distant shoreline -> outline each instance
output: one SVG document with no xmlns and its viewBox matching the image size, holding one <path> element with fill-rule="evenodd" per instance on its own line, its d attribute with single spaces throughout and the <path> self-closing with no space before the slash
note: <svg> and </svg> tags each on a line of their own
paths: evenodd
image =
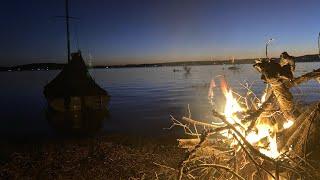
<svg viewBox="0 0 320 180">
<path fill-rule="evenodd" d="M 159 63 L 145 64 L 137 64 L 115 65 L 98 65 L 90 67 L 90 68 L 99 69 L 120 68 L 124 68 L 145 67 L 157 67 L 178 66 L 184 66 L 205 65 L 226 65 L 231 64 L 233 63 L 229 60 L 218 60 L 214 61 L 196 61 L 174 62 Z M 63 68 L 65 64 L 61 63 L 34 63 L 30 64 L 26 64 L 14 66 L 6 67 L 0 67 L 0 71 L 38 71 L 55 70 L 59 70 Z M 295 57 L 296 62 L 319 62 L 320 60 L 320 59 L 317 53 L 313 55 L 306 55 Z M 235 59 L 234 64 L 253 64 L 256 59 L 259 59 L 257 58 L 253 59 L 242 59 L 236 60 Z M 274 58 L 272 59 L 276 59 L 278 58 Z"/>
</svg>

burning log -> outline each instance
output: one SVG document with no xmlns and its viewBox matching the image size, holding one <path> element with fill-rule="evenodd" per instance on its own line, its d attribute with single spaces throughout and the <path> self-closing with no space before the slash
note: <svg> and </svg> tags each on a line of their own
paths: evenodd
<svg viewBox="0 0 320 180">
<path fill-rule="evenodd" d="M 317 114 L 311 115 L 319 110 L 319 105 L 314 105 L 307 108 L 301 115 L 297 110 L 294 103 L 292 94 L 288 89 L 307 81 L 315 78 L 319 78 L 320 74 L 320 69 L 314 70 L 314 71 L 301 76 L 297 78 L 293 78 L 293 72 L 295 68 L 295 64 L 292 56 L 290 56 L 285 51 L 281 56 L 280 63 L 271 60 L 261 61 L 257 62 L 254 66 L 262 75 L 262 79 L 271 86 L 272 92 L 274 96 L 277 100 L 279 107 L 286 121 L 287 120 L 294 121 L 293 126 L 281 132 L 281 139 L 278 146 L 279 150 L 283 151 L 289 148 L 289 146 L 293 146 L 304 130 L 310 125 L 310 121 L 320 115 Z M 281 125 L 284 123 L 280 121 Z M 300 149 L 300 153 L 302 152 Z"/>
<path fill-rule="evenodd" d="M 192 119 L 190 108 L 188 117 L 183 117 L 181 121 L 172 117 L 173 124 L 169 129 L 178 126 L 182 127 L 187 135 L 192 136 L 192 139 L 178 139 L 179 147 L 188 149 L 185 158 L 180 164 L 178 169 L 174 170 L 174 174 L 178 172 L 178 179 L 187 178 L 200 179 L 209 177 L 227 179 L 298 179 L 319 179 L 320 161 L 320 145 L 319 141 L 320 137 L 320 103 L 316 103 L 303 108 L 296 104 L 292 95 L 289 89 L 302 83 L 320 77 L 320 69 L 311 72 L 296 78 L 293 75 L 295 64 L 293 58 L 284 52 L 279 63 L 271 60 L 258 61 L 254 66 L 261 74 L 263 80 L 268 84 L 264 95 L 261 101 L 244 99 L 240 104 L 239 99 L 234 98 L 235 93 L 227 85 L 225 80 L 221 78 L 221 88 L 226 98 L 226 102 L 223 114 L 212 110 L 214 117 L 220 119 L 223 123 L 206 123 L 209 121 L 201 121 Z M 211 98 L 209 97 L 210 104 L 213 104 Z M 245 107 L 239 105 L 244 103 Z"/>
</svg>

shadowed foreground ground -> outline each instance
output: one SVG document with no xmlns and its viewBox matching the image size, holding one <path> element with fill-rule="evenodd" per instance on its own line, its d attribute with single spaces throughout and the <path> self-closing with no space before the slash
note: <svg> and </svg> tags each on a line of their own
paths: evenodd
<svg viewBox="0 0 320 180">
<path fill-rule="evenodd" d="M 178 164 L 182 159 L 183 151 L 177 148 L 175 142 L 171 140 L 143 138 L 139 137 L 132 138 L 125 136 L 117 136 L 105 136 L 97 138 L 58 140 L 52 140 L 45 142 L 37 142 L 1 143 L 0 156 L 0 179 L 158 179 L 166 179 L 170 177 L 162 175 L 163 169 L 153 163 L 157 163 L 176 168 Z"/>
</svg>

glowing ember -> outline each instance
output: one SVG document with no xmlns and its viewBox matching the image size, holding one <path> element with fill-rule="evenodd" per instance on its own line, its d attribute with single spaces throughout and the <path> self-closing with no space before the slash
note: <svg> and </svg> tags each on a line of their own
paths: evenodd
<svg viewBox="0 0 320 180">
<path fill-rule="evenodd" d="M 260 148 L 259 151 L 263 154 L 264 154 L 269 157 L 273 158 L 277 158 L 280 154 L 281 153 L 277 150 L 277 146 L 276 137 L 272 137 L 272 139 L 269 135 L 268 137 L 269 143 L 269 147 L 267 148 Z"/>
<path fill-rule="evenodd" d="M 276 135 L 275 134 L 273 131 L 275 129 L 271 126 L 266 124 L 257 124 L 255 128 L 257 129 L 257 132 L 251 132 L 246 136 L 246 140 L 253 145 L 256 144 L 260 147 L 259 150 L 259 151 L 267 156 L 274 158 L 278 157 L 280 154 L 277 149 Z M 263 145 L 260 141 L 264 139 L 266 139 L 268 143 L 267 146 L 263 146 Z"/>
<path fill-rule="evenodd" d="M 288 121 L 283 124 L 283 128 L 286 129 L 292 126 L 294 122 L 291 120 L 286 120 Z"/>
<path fill-rule="evenodd" d="M 260 106 L 266 101 L 266 97 L 267 93 L 264 93 L 261 98 L 260 102 L 258 103 L 258 107 L 262 107 Z"/>
<path fill-rule="evenodd" d="M 256 126 L 257 130 L 257 132 L 251 131 L 253 132 L 251 132 L 246 136 L 246 140 L 250 143 L 252 143 L 250 144 L 256 143 L 262 139 L 269 136 L 270 134 L 270 127 L 268 125 L 260 124 Z"/>
</svg>

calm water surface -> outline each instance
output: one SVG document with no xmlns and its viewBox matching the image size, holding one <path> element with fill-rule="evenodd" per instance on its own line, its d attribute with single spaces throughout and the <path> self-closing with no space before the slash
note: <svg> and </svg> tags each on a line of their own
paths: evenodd
<svg viewBox="0 0 320 180">
<path fill-rule="evenodd" d="M 125 133 L 141 135 L 156 136 L 167 134 L 169 131 L 162 129 L 171 126 L 170 118 L 170 114 L 178 118 L 187 114 L 187 106 L 190 105 L 193 118 L 210 121 L 210 111 L 211 107 L 208 102 L 208 84 L 213 77 L 219 85 L 219 80 L 218 75 L 224 75 L 230 86 L 236 91 L 240 93 L 245 93 L 244 88 L 239 84 L 244 82 L 253 83 L 252 88 L 259 97 L 265 85 L 259 80 L 260 76 L 252 67 L 252 65 L 240 65 L 241 69 L 238 71 L 227 70 L 227 66 L 193 66 L 190 75 L 183 72 L 173 72 L 173 69 L 181 69 L 181 67 L 130 68 L 116 69 L 108 69 L 90 70 L 92 76 L 100 86 L 107 90 L 111 96 L 110 107 L 110 118 L 106 119 L 103 124 L 103 132 L 108 133 Z M 1 110 L 0 117 L 0 131 L 3 137 L 22 136 L 53 136 L 56 135 L 49 125 L 45 115 L 46 109 L 46 102 L 42 93 L 44 85 L 55 77 L 59 71 L 25 71 L 23 72 L 1 72 L 0 79 L 2 83 L 0 90 L 0 106 Z M 316 81 L 312 81 L 292 90 L 297 100 L 312 101 L 320 98 L 320 86 Z M 313 69 L 319 68 L 319 63 L 297 63 L 296 76 L 307 72 Z M 218 87 L 215 93 L 215 99 L 217 104 L 223 104 L 223 97 Z M 218 106 L 217 109 L 222 110 L 223 106 Z"/>
</svg>

